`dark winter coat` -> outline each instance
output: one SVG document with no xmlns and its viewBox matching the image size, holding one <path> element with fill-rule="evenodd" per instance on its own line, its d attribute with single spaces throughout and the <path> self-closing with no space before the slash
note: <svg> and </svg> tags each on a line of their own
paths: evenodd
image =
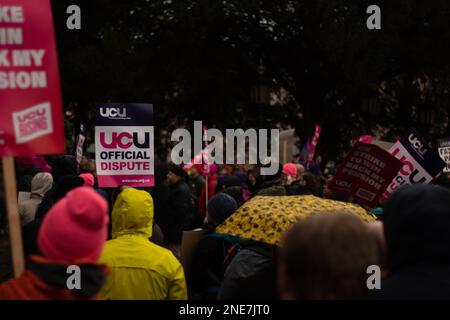
<svg viewBox="0 0 450 320">
<path fill-rule="evenodd" d="M 438 186 L 426 185 L 409 185 L 399 189 L 385 203 L 383 216 L 385 237 L 388 254 L 388 277 L 382 281 L 380 290 L 373 290 L 372 297 L 376 299 L 450 299 L 450 191 Z"/>
<path fill-rule="evenodd" d="M 181 243 L 182 235 L 183 231 L 190 229 L 190 223 L 193 217 L 193 212 L 194 214 L 192 203 L 193 198 L 188 184 L 183 180 L 179 180 L 179 181 L 169 186 L 169 192 L 166 205 L 164 209 L 168 211 L 161 213 L 165 216 L 162 219 L 162 223 L 158 223 L 162 230 L 166 241 L 177 244 Z"/>
</svg>

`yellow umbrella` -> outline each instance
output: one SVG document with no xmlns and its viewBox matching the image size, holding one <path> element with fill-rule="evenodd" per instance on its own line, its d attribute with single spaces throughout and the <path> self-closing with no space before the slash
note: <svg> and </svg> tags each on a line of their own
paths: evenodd
<svg viewBox="0 0 450 320">
<path fill-rule="evenodd" d="M 280 245 L 282 234 L 289 229 L 292 224 L 301 220 L 314 213 L 329 213 L 343 211 L 355 214 L 365 221 L 370 222 L 375 221 L 375 218 L 367 213 L 367 211 L 358 205 L 354 204 L 319 198 L 311 195 L 304 196 L 257 196 L 249 200 L 243 205 L 217 228 L 216 232 L 245 238 L 276 245 Z"/>
</svg>

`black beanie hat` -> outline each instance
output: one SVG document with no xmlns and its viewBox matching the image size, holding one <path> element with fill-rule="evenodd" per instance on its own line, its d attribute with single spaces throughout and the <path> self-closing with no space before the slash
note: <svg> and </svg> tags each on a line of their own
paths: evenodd
<svg viewBox="0 0 450 320">
<path fill-rule="evenodd" d="M 237 203 L 235 199 L 229 195 L 224 193 L 218 193 L 209 200 L 207 206 L 208 212 L 208 216 L 213 220 L 212 223 L 220 224 L 224 221 L 236 211 L 238 207 Z"/>
<path fill-rule="evenodd" d="M 182 166 L 177 165 L 173 163 L 169 164 L 169 169 L 167 170 L 178 176 L 186 180 L 188 177 L 187 173 L 183 170 Z"/>
</svg>

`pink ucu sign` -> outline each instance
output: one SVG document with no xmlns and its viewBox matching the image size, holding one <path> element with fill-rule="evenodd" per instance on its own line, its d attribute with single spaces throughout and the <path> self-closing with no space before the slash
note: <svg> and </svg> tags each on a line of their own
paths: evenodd
<svg viewBox="0 0 450 320">
<path fill-rule="evenodd" d="M 146 148 L 150 148 L 150 136 L 149 132 L 144 132 L 144 142 L 142 143 L 139 142 L 139 132 L 133 132 L 132 134 L 128 132 L 112 132 L 111 137 L 111 142 L 106 142 L 105 132 L 100 132 L 100 143 L 102 147 L 110 149 L 117 149 L 115 148 L 127 149 L 134 145 L 135 146 L 142 149 Z"/>
<path fill-rule="evenodd" d="M 32 120 L 39 117 L 45 116 L 46 112 L 45 108 L 40 110 L 36 110 L 34 111 L 18 117 L 19 122 L 22 122 Z"/>
</svg>

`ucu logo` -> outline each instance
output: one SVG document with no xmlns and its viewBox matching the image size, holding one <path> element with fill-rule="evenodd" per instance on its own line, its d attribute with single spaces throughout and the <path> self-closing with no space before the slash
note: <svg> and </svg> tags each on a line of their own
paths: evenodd
<svg viewBox="0 0 450 320">
<path fill-rule="evenodd" d="M 124 107 L 121 108 L 117 107 L 105 107 L 107 108 L 101 107 L 100 110 L 100 114 L 102 117 L 115 118 L 119 117 L 121 118 L 125 118 L 126 116 L 126 108 Z"/>
<path fill-rule="evenodd" d="M 105 148 L 112 149 L 119 148 L 123 149 L 127 149 L 134 145 L 138 148 L 145 149 L 150 148 L 150 132 L 145 132 L 144 136 L 144 140 L 141 144 L 139 141 L 139 134 L 136 132 L 132 133 L 126 132 L 119 132 L 121 133 L 113 132 L 111 135 L 111 141 L 106 143 L 105 132 L 100 132 L 100 144 Z"/>
<path fill-rule="evenodd" d="M 46 110 L 44 107 L 43 109 L 39 109 L 19 116 L 17 118 L 19 122 L 23 122 L 28 121 L 45 116 L 46 112 Z"/>
<path fill-rule="evenodd" d="M 347 188 L 351 188 L 352 185 L 353 184 L 346 181 L 338 180 L 337 179 L 336 184 L 337 186 Z"/>
<path fill-rule="evenodd" d="M 408 138 L 409 141 L 413 148 L 421 155 L 423 155 L 427 150 L 428 149 L 424 146 L 423 145 L 418 138 L 413 135 L 415 134 L 410 134 Z"/>
</svg>

